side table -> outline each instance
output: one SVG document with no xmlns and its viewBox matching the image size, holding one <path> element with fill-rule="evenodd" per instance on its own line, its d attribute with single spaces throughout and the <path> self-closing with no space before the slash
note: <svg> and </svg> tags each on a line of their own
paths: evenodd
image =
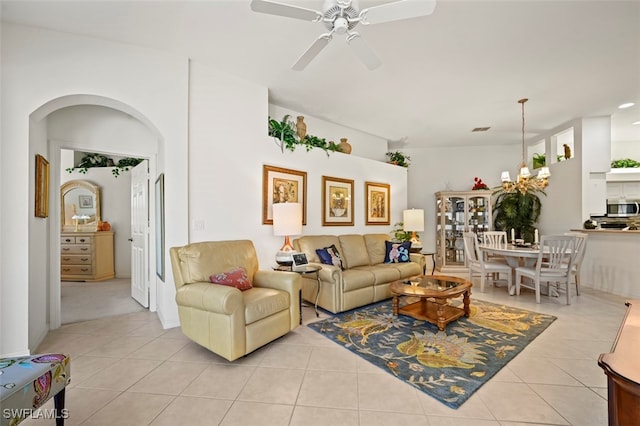
<svg viewBox="0 0 640 426">
<path fill-rule="evenodd" d="M 435 271 L 436 263 L 435 254 L 437 253 L 433 252 L 423 251 L 420 253 L 425 256 L 431 256 L 432 260 L 432 270 L 431 275 L 434 275 Z"/>
<path fill-rule="evenodd" d="M 319 317 L 318 307 L 317 306 L 321 283 L 320 278 L 318 272 L 322 269 L 320 266 L 312 265 L 307 265 L 302 268 L 293 270 L 290 266 L 280 266 L 272 268 L 277 271 L 292 272 L 298 273 L 303 276 L 309 274 L 316 274 L 316 278 L 318 286 L 314 306 L 316 317 Z M 300 289 L 300 324 L 302 324 L 302 309 L 303 305 L 302 300 L 302 292 Z"/>
</svg>

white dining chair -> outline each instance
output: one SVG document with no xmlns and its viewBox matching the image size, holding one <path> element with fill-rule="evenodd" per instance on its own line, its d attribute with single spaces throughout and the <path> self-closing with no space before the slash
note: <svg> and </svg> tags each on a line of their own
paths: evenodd
<svg viewBox="0 0 640 426">
<path fill-rule="evenodd" d="M 507 231 L 485 231 L 483 234 L 483 243 L 486 245 L 493 245 L 491 246 L 500 245 L 507 245 Z"/>
<path fill-rule="evenodd" d="M 567 235 L 543 235 L 540 240 L 540 248 L 537 261 L 535 265 L 531 267 L 516 267 L 516 274 L 515 293 L 519 296 L 521 287 L 529 288 L 535 290 L 536 303 L 540 303 L 540 282 L 547 282 L 550 286 L 553 282 L 559 287 L 560 284 L 565 284 L 566 288 L 566 296 L 567 304 L 570 304 L 570 297 L 569 282 L 572 275 L 572 270 L 575 253 L 575 247 L 576 237 Z M 524 277 L 530 278 L 533 282 L 533 286 L 522 283 Z"/>
<path fill-rule="evenodd" d="M 575 281 L 576 291 L 576 295 L 579 295 L 580 279 L 580 271 L 582 262 L 584 258 L 586 249 L 588 234 L 581 232 L 568 232 L 564 235 L 576 236 L 575 253 L 572 269 L 572 276 Z"/>
<path fill-rule="evenodd" d="M 512 286 L 512 268 L 505 263 L 485 260 L 483 255 L 478 248 L 478 242 L 477 235 L 472 232 L 464 232 L 463 236 L 465 255 L 467 261 L 467 265 L 469 269 L 469 280 L 471 281 L 474 276 L 480 276 L 480 288 L 483 293 L 487 276 L 491 276 L 494 283 L 497 277 L 494 277 L 493 274 L 506 274 L 507 278 L 507 283 L 509 294 L 514 294 L 515 290 Z"/>
</svg>

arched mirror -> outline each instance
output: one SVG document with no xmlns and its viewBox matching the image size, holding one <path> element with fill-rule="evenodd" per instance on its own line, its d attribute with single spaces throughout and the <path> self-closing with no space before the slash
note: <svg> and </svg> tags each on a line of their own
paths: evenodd
<svg viewBox="0 0 640 426">
<path fill-rule="evenodd" d="M 82 180 L 72 180 L 63 184 L 60 191 L 61 199 L 61 212 L 62 232 L 85 231 L 97 231 L 99 221 L 101 216 L 100 209 L 100 187 L 88 181 Z"/>
</svg>

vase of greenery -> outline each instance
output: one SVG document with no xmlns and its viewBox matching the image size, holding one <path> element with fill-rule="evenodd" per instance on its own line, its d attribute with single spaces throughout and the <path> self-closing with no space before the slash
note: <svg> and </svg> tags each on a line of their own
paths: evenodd
<svg viewBox="0 0 640 426">
<path fill-rule="evenodd" d="M 393 152 L 387 152 L 386 155 L 389 158 L 387 162 L 391 164 L 393 164 L 404 167 L 408 167 L 410 163 L 410 157 L 407 155 L 399 151 L 395 151 Z"/>
<path fill-rule="evenodd" d="M 304 136 L 301 138 L 302 132 L 299 132 L 295 122 L 290 117 L 290 115 L 284 115 L 281 121 L 269 117 L 268 122 L 268 135 L 275 138 L 278 145 L 283 153 L 285 149 L 294 152 L 297 146 L 304 146 L 308 152 L 313 148 L 321 148 L 328 156 L 330 151 L 341 151 L 340 147 L 332 141 L 327 142 L 326 139 L 311 135 L 306 134 L 306 123 L 305 128 Z"/>
<path fill-rule="evenodd" d="M 537 192 L 547 195 L 542 191 L 535 191 L 529 190 L 523 193 L 519 191 L 508 192 L 502 189 L 500 189 L 494 193 L 496 197 L 493 209 L 493 223 L 495 229 L 505 231 L 510 235 L 510 230 L 515 229 L 515 239 L 524 239 L 525 242 L 533 242 L 536 227 L 541 211 L 542 204 Z"/>
</svg>

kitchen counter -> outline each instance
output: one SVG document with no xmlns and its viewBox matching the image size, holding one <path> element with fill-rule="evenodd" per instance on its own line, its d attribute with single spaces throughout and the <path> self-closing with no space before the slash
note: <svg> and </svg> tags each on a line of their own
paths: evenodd
<svg viewBox="0 0 640 426">
<path fill-rule="evenodd" d="M 581 268 L 581 285 L 587 287 L 628 298 L 640 299 L 640 231 L 636 230 L 598 229 L 594 230 L 578 229 L 571 229 L 575 232 L 583 232 L 588 235 L 585 256 Z"/>
<path fill-rule="evenodd" d="M 590 234 L 627 234 L 640 234 L 640 230 L 630 230 L 610 229 L 571 229 L 572 232 L 584 232 Z"/>
</svg>

